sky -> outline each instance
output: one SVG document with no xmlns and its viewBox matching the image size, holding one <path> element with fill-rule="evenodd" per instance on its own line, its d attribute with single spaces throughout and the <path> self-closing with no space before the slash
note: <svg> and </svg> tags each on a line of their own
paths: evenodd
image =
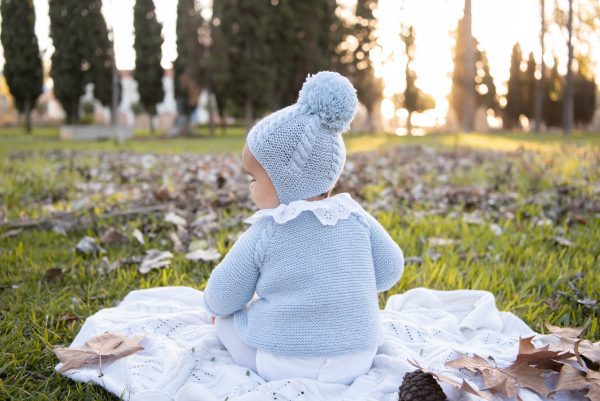
<svg viewBox="0 0 600 401">
<path fill-rule="evenodd" d="M 379 7 L 375 13 L 378 20 L 378 40 L 382 50 L 371 53 L 377 75 L 384 77 L 385 89 L 382 110 L 384 116 L 391 117 L 395 111 L 389 100 L 393 93 L 401 92 L 404 87 L 404 65 L 403 46 L 398 37 L 401 23 L 414 25 L 416 33 L 416 54 L 414 64 L 417 75 L 417 86 L 434 97 L 437 107 L 422 117 L 430 123 L 435 120 L 438 124 L 442 124 L 448 107 L 447 98 L 451 87 L 453 31 L 462 15 L 463 0 L 379 0 Z M 520 43 L 525 58 L 531 50 L 539 62 L 539 31 L 540 27 L 539 0 L 472 0 L 473 32 L 488 56 L 491 71 L 499 93 L 506 93 L 505 84 L 509 76 L 511 50 L 516 41 Z M 109 27 L 114 27 L 116 59 L 118 69 L 133 69 L 135 64 L 135 53 L 133 49 L 133 7 L 135 0 L 104 0 L 103 11 Z M 176 56 L 175 33 L 177 0 L 155 0 L 158 20 L 163 24 L 163 68 L 170 68 Z M 49 60 L 53 49 L 49 33 L 48 0 L 34 0 L 36 12 L 36 33 L 45 60 Z M 546 38 L 546 46 L 554 51 L 559 58 L 559 71 L 566 71 L 566 43 L 560 32 L 551 30 Z M 596 76 L 600 79 L 600 44 L 596 43 L 592 51 L 592 59 L 596 61 Z M 342 4 L 351 5 L 355 0 L 341 0 Z M 551 64 L 552 54 L 548 53 L 545 59 Z M 206 7 L 204 17 L 210 17 L 210 10 Z M 4 64 L 0 46 L 0 66 Z M 200 0 L 207 6 L 211 0 Z"/>
</svg>

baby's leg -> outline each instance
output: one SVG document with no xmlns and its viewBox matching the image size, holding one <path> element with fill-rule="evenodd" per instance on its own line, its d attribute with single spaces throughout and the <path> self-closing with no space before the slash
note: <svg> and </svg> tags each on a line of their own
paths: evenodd
<svg viewBox="0 0 600 401">
<path fill-rule="evenodd" d="M 221 342 L 230 353 L 236 364 L 249 368 L 256 372 L 256 349 L 244 343 L 239 337 L 233 323 L 233 315 L 225 318 L 217 317 L 216 316 L 215 323 L 216 334 Z"/>
</svg>

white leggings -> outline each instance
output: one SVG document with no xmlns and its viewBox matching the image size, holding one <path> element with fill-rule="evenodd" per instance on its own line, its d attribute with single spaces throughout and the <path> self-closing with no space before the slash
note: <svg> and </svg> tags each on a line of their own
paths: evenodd
<svg viewBox="0 0 600 401">
<path fill-rule="evenodd" d="M 215 322 L 216 333 L 220 341 L 230 353 L 236 364 L 252 369 L 267 381 L 294 378 L 308 378 L 329 383 L 351 384 L 355 378 L 368 372 L 371 366 L 378 347 L 371 350 L 334 357 L 287 357 L 274 354 L 261 349 L 254 348 L 244 343 L 239 337 L 233 323 L 233 315 L 225 318 L 216 317 Z"/>
<path fill-rule="evenodd" d="M 257 373 L 256 360 L 257 349 L 250 346 L 241 341 L 241 340 L 237 334 L 233 321 L 233 315 L 225 318 L 217 317 L 215 319 L 215 327 L 217 336 L 221 342 L 229 352 L 237 365 L 243 366 L 251 369 Z"/>
</svg>

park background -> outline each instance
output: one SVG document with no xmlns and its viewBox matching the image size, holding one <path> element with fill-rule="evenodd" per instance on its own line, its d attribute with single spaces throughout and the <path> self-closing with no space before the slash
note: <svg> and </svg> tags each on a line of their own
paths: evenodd
<svg viewBox="0 0 600 401">
<path fill-rule="evenodd" d="M 0 364 L 0 398 L 54 400 L 115 399 L 95 386 L 73 383 L 54 372 L 53 346 L 71 342 L 87 316 L 113 305 L 134 289 L 180 284 L 202 290 L 211 271 L 244 230 L 243 219 L 254 212 L 240 158 L 247 131 L 260 117 L 294 102 L 306 75 L 330 68 L 347 76 L 358 90 L 360 109 L 349 133 L 344 134 L 348 155 L 346 167 L 333 193 L 348 192 L 378 218 L 404 251 L 407 266 L 400 282 L 380 297 L 381 306 L 390 295 L 421 286 L 437 289 L 479 289 L 493 292 L 500 308 L 515 313 L 534 329 L 546 333 L 545 323 L 585 327 L 582 337 L 600 340 L 600 274 L 600 116 L 597 81 L 600 76 L 600 4 L 592 0 L 468 0 L 380 1 L 195 0 L 1 0 L 0 155 Z M 78 141 L 73 133 L 85 131 L 94 140 Z M 117 140 L 121 131 L 128 139 Z"/>
</svg>

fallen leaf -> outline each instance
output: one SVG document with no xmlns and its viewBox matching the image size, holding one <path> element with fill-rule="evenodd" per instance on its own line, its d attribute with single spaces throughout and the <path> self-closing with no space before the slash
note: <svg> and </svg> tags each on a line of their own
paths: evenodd
<svg viewBox="0 0 600 401">
<path fill-rule="evenodd" d="M 177 252 L 183 252 L 185 248 L 184 247 L 182 242 L 178 235 L 174 232 L 169 232 L 169 237 L 173 243 L 173 249 Z"/>
<path fill-rule="evenodd" d="M 164 221 L 167 222 L 172 223 L 179 226 L 185 226 L 187 225 L 187 221 L 182 217 L 172 212 L 170 212 L 165 215 L 165 217 Z"/>
<path fill-rule="evenodd" d="M 45 282 L 52 282 L 57 280 L 62 277 L 63 273 L 62 269 L 60 268 L 50 268 L 45 271 L 43 278 Z"/>
<path fill-rule="evenodd" d="M 142 233 L 139 229 L 134 229 L 132 233 L 133 237 L 142 245 L 144 245 L 145 242 L 144 237 Z"/>
<path fill-rule="evenodd" d="M 65 372 L 72 369 L 76 369 L 87 365 L 96 364 L 100 364 L 100 371 L 102 368 L 102 359 L 115 360 L 127 356 L 144 349 L 139 343 L 145 336 L 138 336 L 129 338 L 125 335 L 120 333 L 104 333 L 91 338 L 82 346 L 78 347 L 57 347 L 52 350 L 62 364 L 58 371 Z"/>
<path fill-rule="evenodd" d="M 12 229 L 7 231 L 1 235 L 0 234 L 0 239 L 3 239 L 18 235 L 19 234 L 23 231 L 22 230 L 21 228 L 16 228 L 18 229 Z"/>
<path fill-rule="evenodd" d="M 221 255 L 217 250 L 213 248 L 205 249 L 198 249 L 185 255 L 188 260 L 199 261 L 197 260 L 210 261 L 214 261 L 219 259 Z"/>
<path fill-rule="evenodd" d="M 569 240 L 565 238 L 560 236 L 555 236 L 557 237 L 553 237 L 553 240 L 558 244 L 567 247 L 572 247 L 573 245 L 573 243 Z"/>
<path fill-rule="evenodd" d="M 549 323 L 544 324 L 549 331 L 549 332 L 556 335 L 561 336 L 567 337 L 576 338 L 582 333 L 585 327 L 580 327 L 572 328 L 568 327 L 564 328 L 552 325 Z"/>
<path fill-rule="evenodd" d="M 100 242 L 107 245 L 121 245 L 127 241 L 127 236 L 120 230 L 114 227 L 111 227 L 104 232 L 100 237 Z"/>
<path fill-rule="evenodd" d="M 600 373 L 591 370 L 583 371 L 569 365 L 564 365 L 558 376 L 556 387 L 550 394 L 560 391 L 572 391 L 587 390 L 586 397 L 591 401 L 600 401 Z"/>
<path fill-rule="evenodd" d="M 140 273 L 144 274 L 148 273 L 151 269 L 157 269 L 169 266 L 171 263 L 172 253 L 168 251 L 162 251 L 155 249 L 146 250 L 146 254 L 141 263 L 138 269 Z"/>
<path fill-rule="evenodd" d="M 551 350 L 567 352 L 572 352 L 578 357 L 583 356 L 594 363 L 599 364 L 600 362 L 600 342 L 594 343 L 586 339 L 581 339 L 577 337 L 583 330 L 583 328 L 562 328 L 548 324 L 546 326 L 553 336 L 558 337 L 558 341 L 549 344 Z"/>
<path fill-rule="evenodd" d="M 430 246 L 446 246 L 453 245 L 459 242 L 458 240 L 450 239 L 435 237 L 431 237 L 427 239 Z"/>
<path fill-rule="evenodd" d="M 500 236 L 503 232 L 502 228 L 497 224 L 493 223 L 494 224 L 490 224 L 490 228 L 493 233 L 497 236 Z"/>
<path fill-rule="evenodd" d="M 409 256 L 411 257 L 406 257 L 404 260 L 405 264 L 414 264 L 418 265 L 422 264 L 422 258 L 417 256 Z"/>
<path fill-rule="evenodd" d="M 171 194 L 169 190 L 165 185 L 161 187 L 153 190 L 152 192 L 155 198 L 160 201 L 165 202 L 166 202 L 172 199 L 172 198 Z"/>
<path fill-rule="evenodd" d="M 506 367 L 501 368 L 492 366 L 487 360 L 475 354 L 471 357 L 465 354 L 459 353 L 459 357 L 445 364 L 458 369 L 464 368 L 474 373 L 478 372 L 482 374 L 485 388 L 495 394 L 500 394 L 506 397 L 512 397 L 516 396 L 520 388 L 526 388 L 545 396 L 551 391 L 545 384 L 543 376 L 544 370 L 530 366 L 525 362 L 516 362 Z"/>
<path fill-rule="evenodd" d="M 68 322 L 80 320 L 80 318 L 79 317 L 74 315 L 71 313 L 65 313 L 58 318 L 58 320 L 64 322 Z"/>
<path fill-rule="evenodd" d="M 95 239 L 88 236 L 85 236 L 80 240 L 76 246 L 76 251 L 85 254 L 96 254 L 103 253 L 106 251 L 101 247 L 99 246 Z"/>
</svg>

